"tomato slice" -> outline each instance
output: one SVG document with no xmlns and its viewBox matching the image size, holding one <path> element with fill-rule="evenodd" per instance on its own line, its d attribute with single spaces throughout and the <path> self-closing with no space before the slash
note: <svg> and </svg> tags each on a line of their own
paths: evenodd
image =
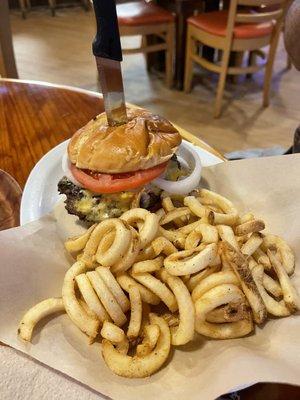
<svg viewBox="0 0 300 400">
<path fill-rule="evenodd" d="M 71 172 L 76 180 L 82 184 L 87 189 L 93 192 L 101 194 L 102 193 L 115 193 L 137 188 L 148 183 L 163 173 L 166 168 L 167 162 L 145 170 L 138 170 L 138 171 L 121 174 L 104 174 L 88 170 L 83 170 L 78 168 L 73 164 L 70 165 Z"/>
</svg>

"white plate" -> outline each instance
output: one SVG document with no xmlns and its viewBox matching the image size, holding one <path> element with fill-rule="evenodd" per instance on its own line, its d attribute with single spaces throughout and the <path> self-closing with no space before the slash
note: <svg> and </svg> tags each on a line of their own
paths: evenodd
<svg viewBox="0 0 300 400">
<path fill-rule="evenodd" d="M 21 225 L 35 220 L 50 212 L 59 199 L 59 194 L 57 190 L 57 184 L 63 175 L 61 164 L 62 157 L 66 149 L 68 143 L 68 139 L 51 150 L 41 158 L 32 170 L 27 180 L 22 196 L 20 214 L 20 221 Z M 222 160 L 216 156 L 201 148 L 194 146 L 194 147 L 198 152 L 202 162 L 202 166 L 208 166 L 220 163 Z"/>
</svg>

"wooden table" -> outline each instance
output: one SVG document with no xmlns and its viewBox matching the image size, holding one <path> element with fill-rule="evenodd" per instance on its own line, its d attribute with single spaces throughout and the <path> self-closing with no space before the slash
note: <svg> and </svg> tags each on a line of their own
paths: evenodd
<svg viewBox="0 0 300 400">
<path fill-rule="evenodd" d="M 93 92 L 72 88 L 31 81 L 8 80 L 0 79 L 0 168 L 11 174 L 19 183 L 23 187 L 32 168 L 39 159 L 52 148 L 69 137 L 78 129 L 103 110 L 103 103 L 100 95 Z M 269 384 L 259 384 L 238 393 L 240 400 L 287 400 L 295 400 L 300 398 L 300 389 L 292 386 Z M 184 138 L 222 158 L 218 152 L 196 137 L 181 129 L 181 133 Z"/>
<path fill-rule="evenodd" d="M 30 81 L 6 80 L 0 80 L 0 168 L 12 175 L 23 188 L 31 169 L 42 156 L 59 143 L 72 136 L 74 132 L 103 110 L 102 96 L 94 92 L 78 89 Z M 222 158 L 223 156 L 196 137 L 181 129 L 182 137 Z"/>
</svg>

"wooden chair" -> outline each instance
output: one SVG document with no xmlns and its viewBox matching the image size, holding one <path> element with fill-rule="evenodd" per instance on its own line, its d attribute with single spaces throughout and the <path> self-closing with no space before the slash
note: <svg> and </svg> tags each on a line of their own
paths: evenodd
<svg viewBox="0 0 300 400">
<path fill-rule="evenodd" d="M 143 1 L 131 2 L 117 5 L 117 11 L 120 34 L 122 36 L 132 36 L 141 35 L 142 39 L 141 46 L 137 48 L 126 49 L 122 49 L 124 54 L 147 53 L 162 51 L 165 51 L 166 69 L 166 86 L 171 87 L 173 83 L 173 63 L 175 43 L 174 44 L 175 30 L 174 17 L 172 13 L 150 2 Z M 159 38 L 161 42 L 153 44 L 148 44 L 147 39 L 148 35 L 153 35 Z"/>
<path fill-rule="evenodd" d="M 211 71 L 218 73 L 219 77 L 214 112 L 214 117 L 219 117 L 221 113 L 222 101 L 226 78 L 227 74 L 237 75 L 242 74 L 251 74 L 258 71 L 261 67 L 266 67 L 264 80 L 263 95 L 263 105 L 268 107 L 269 101 L 269 96 L 273 65 L 279 38 L 282 28 L 283 20 L 287 2 L 278 0 L 230 0 L 229 11 L 219 11 L 202 14 L 188 18 L 187 48 L 186 52 L 185 73 L 184 90 L 188 93 L 191 89 L 191 84 L 193 73 L 193 64 L 194 62 Z M 270 44 L 270 47 L 265 65 L 256 65 L 253 56 L 253 62 L 246 67 L 229 65 L 230 55 L 232 51 L 237 52 L 254 51 L 260 49 Z M 213 63 L 200 56 L 198 52 L 198 44 L 206 45 L 223 51 L 220 64 Z M 263 12 L 252 12 L 250 7 L 259 7 L 263 4 L 265 6 L 278 5 L 275 10 Z M 244 6 L 240 11 L 237 6 Z"/>
</svg>

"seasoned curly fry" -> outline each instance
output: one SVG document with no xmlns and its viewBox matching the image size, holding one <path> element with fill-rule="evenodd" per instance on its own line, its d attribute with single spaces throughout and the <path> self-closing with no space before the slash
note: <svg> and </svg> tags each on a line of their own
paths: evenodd
<svg viewBox="0 0 300 400">
<path fill-rule="evenodd" d="M 87 267 L 83 262 L 77 261 L 67 272 L 64 279 L 62 290 L 62 298 L 66 312 L 75 325 L 83 332 L 89 336 L 92 341 L 97 336 L 100 323 L 101 322 L 97 319 L 90 317 L 82 307 L 79 302 L 76 296 L 75 287 L 75 277 L 86 271 Z"/>
<path fill-rule="evenodd" d="M 138 233 L 131 227 L 129 227 L 130 230 L 132 235 L 131 240 L 131 242 L 124 256 L 119 260 L 112 266 L 111 267 L 111 271 L 115 274 L 119 273 L 124 272 L 129 269 L 136 260 L 138 256 L 140 249 L 140 241 Z"/>
<path fill-rule="evenodd" d="M 263 323 L 267 317 L 267 311 L 257 287 L 254 281 L 248 264 L 246 260 L 242 254 L 238 252 L 228 243 L 225 245 L 226 251 L 226 255 L 230 261 L 232 268 L 239 279 L 241 286 L 246 297 L 252 309 L 254 319 L 257 324 Z"/>
<path fill-rule="evenodd" d="M 45 300 L 44 300 L 34 306 L 26 312 L 19 324 L 18 333 L 19 337 L 25 341 L 31 341 L 33 330 L 36 324 L 42 319 L 47 316 L 61 311 L 65 311 L 65 307 L 61 298 L 50 298 Z"/>
<path fill-rule="evenodd" d="M 195 302 L 209 290 L 213 288 L 214 287 L 219 286 L 225 284 L 233 284 L 240 287 L 239 282 L 239 281 L 234 272 L 230 271 L 220 271 L 222 272 L 217 272 L 210 275 L 200 282 L 194 289 L 192 293 L 192 298 L 194 302 Z"/>
<path fill-rule="evenodd" d="M 128 292 L 129 292 L 131 284 L 132 285 L 137 285 L 138 287 L 143 301 L 148 304 L 155 305 L 159 304 L 160 300 L 160 298 L 150 290 L 144 286 L 140 284 L 135 280 L 127 274 L 126 273 L 120 275 L 116 278 L 122 289 Z"/>
<path fill-rule="evenodd" d="M 252 255 L 259 247 L 262 244 L 263 240 L 262 235 L 258 233 L 253 233 L 246 242 L 242 245 L 241 250 L 241 251 L 244 255 L 248 257 Z"/>
<path fill-rule="evenodd" d="M 68 252 L 72 253 L 80 251 L 84 249 L 92 233 L 96 226 L 96 224 L 94 224 L 82 235 L 81 236 L 68 239 L 65 243 L 65 247 Z"/>
<path fill-rule="evenodd" d="M 237 286 L 230 284 L 222 284 L 224 285 L 217 286 L 211 289 L 198 299 L 195 304 L 196 314 L 196 319 L 195 330 L 202 335 L 217 339 L 226 339 L 240 337 L 247 335 L 253 330 L 253 324 L 250 315 L 246 318 L 235 322 L 215 323 L 208 322 L 206 319 L 207 314 L 219 306 L 232 302 L 238 302 L 242 303 L 245 301 L 243 293 Z"/>
<path fill-rule="evenodd" d="M 144 329 L 143 334 L 144 338 L 141 344 L 138 345 L 136 349 L 136 355 L 139 357 L 143 357 L 149 354 L 153 350 L 157 343 L 160 334 L 160 330 L 158 325 L 151 324 L 144 326 Z"/>
<path fill-rule="evenodd" d="M 120 218 L 125 221 L 130 225 L 137 223 L 142 221 L 142 224 L 139 229 L 139 233 L 141 245 L 143 247 L 150 243 L 156 236 L 159 225 L 159 220 L 157 215 L 146 210 L 140 208 L 136 208 L 125 212 Z"/>
<path fill-rule="evenodd" d="M 162 204 L 163 210 L 165 214 L 175 209 L 175 207 L 173 203 L 171 198 L 169 196 L 162 199 Z M 187 221 L 186 217 L 182 216 L 184 217 L 175 218 L 172 222 L 176 225 L 174 226 L 180 227 L 184 226 Z"/>
<path fill-rule="evenodd" d="M 283 294 L 283 298 L 285 303 L 291 312 L 295 312 L 295 311 L 300 309 L 300 300 L 299 296 L 288 275 L 285 269 L 281 263 L 276 255 L 270 250 L 268 250 L 268 255 L 274 269 L 276 273 L 282 289 Z"/>
<path fill-rule="evenodd" d="M 158 274 L 163 281 L 166 282 L 175 295 L 177 301 L 179 312 L 179 324 L 175 327 L 171 327 L 171 336 L 173 345 L 182 345 L 187 343 L 193 339 L 194 333 L 195 316 L 194 305 L 191 298 L 190 294 L 188 290 L 180 278 L 173 276 L 169 274 L 165 270 L 161 270 Z"/>
<path fill-rule="evenodd" d="M 220 213 L 213 212 L 214 218 L 214 224 L 217 225 L 221 224 L 226 225 L 233 225 L 237 222 L 238 218 L 238 214 L 237 210 L 234 206 L 233 203 L 226 198 L 214 192 L 210 191 L 206 189 L 201 189 L 199 192 L 199 196 L 198 198 L 201 203 L 204 204 L 208 201 L 208 204 L 215 204 L 222 209 L 224 214 Z"/>
<path fill-rule="evenodd" d="M 131 311 L 129 324 L 127 332 L 127 336 L 130 340 L 134 338 L 138 337 L 141 328 L 142 318 L 142 304 L 141 295 L 139 289 L 137 285 L 133 286 L 130 286 L 129 290 L 130 306 Z"/>
<path fill-rule="evenodd" d="M 213 261 L 216 256 L 217 252 L 217 244 L 210 244 L 205 248 L 200 246 L 194 249 L 182 251 L 172 254 L 166 258 L 164 262 L 164 266 L 170 274 L 180 276 L 190 274 L 201 271 L 209 265 Z"/>
<path fill-rule="evenodd" d="M 132 272 L 132 277 L 136 280 L 141 284 L 150 290 L 158 296 L 166 305 L 172 312 L 176 311 L 178 308 L 177 302 L 175 297 L 171 291 L 169 290 L 167 286 L 158 279 L 148 273 L 138 274 L 133 274 Z"/>
<path fill-rule="evenodd" d="M 86 304 L 96 315 L 102 323 L 106 320 L 110 321 L 110 318 L 95 292 L 87 276 L 83 273 L 84 274 L 77 275 L 75 278 L 78 287 Z"/>
<path fill-rule="evenodd" d="M 248 221 L 235 227 L 235 231 L 236 235 L 240 236 L 245 235 L 250 233 L 259 232 L 265 229 L 265 225 L 263 221 L 261 220 L 250 220 Z"/>
<path fill-rule="evenodd" d="M 267 310 L 270 314 L 278 317 L 282 317 L 290 315 L 290 312 L 288 308 L 283 300 L 277 301 L 270 296 L 267 292 L 264 286 L 263 279 L 264 271 L 262 266 L 258 265 L 252 269 L 252 275 L 255 282 L 257 286 L 259 292 L 262 298 Z"/>
<path fill-rule="evenodd" d="M 277 249 L 279 253 L 283 266 L 288 274 L 289 275 L 290 275 L 294 272 L 295 264 L 295 258 L 293 253 L 291 249 L 285 241 L 281 238 L 278 236 L 269 234 L 264 237 L 263 242 L 263 248 L 266 252 L 268 250 L 266 249 L 274 250 L 272 249 Z"/>
<path fill-rule="evenodd" d="M 163 266 L 163 262 L 164 258 L 161 256 L 159 256 L 152 260 L 147 260 L 138 262 L 132 265 L 132 272 L 136 274 L 136 273 L 153 272 L 157 271 Z"/>
<path fill-rule="evenodd" d="M 177 249 L 169 240 L 162 236 L 161 236 L 157 238 L 152 242 L 152 248 L 154 252 L 155 255 L 157 256 L 161 254 L 168 256 L 171 254 L 175 253 L 178 251 Z"/>
<path fill-rule="evenodd" d="M 103 340 L 102 345 L 102 351 L 104 360 L 111 370 L 118 375 L 130 378 L 141 378 L 149 376 L 158 370 L 165 362 L 168 358 L 171 346 L 171 342 L 170 331 L 168 326 L 164 319 L 151 313 L 150 318 L 151 324 L 158 325 L 160 332 L 156 346 L 150 353 L 142 357 L 137 356 L 130 356 L 122 354 L 116 350 L 110 342 L 106 340 Z"/>
</svg>

